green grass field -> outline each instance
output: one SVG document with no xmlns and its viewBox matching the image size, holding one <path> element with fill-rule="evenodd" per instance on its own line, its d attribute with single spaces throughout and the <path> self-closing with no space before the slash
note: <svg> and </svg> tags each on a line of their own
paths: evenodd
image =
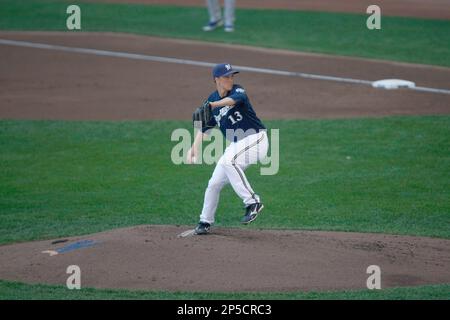
<svg viewBox="0 0 450 320">
<path fill-rule="evenodd" d="M 82 31 L 97 31 L 124 32 L 165 37 L 183 38 L 296 50 L 420 63 L 446 66 L 450 66 L 450 21 L 396 17 L 382 17 L 382 30 L 369 31 L 366 26 L 367 13 L 353 14 L 289 11 L 285 10 L 263 10 L 237 9 L 237 31 L 230 35 L 221 30 L 211 33 L 202 32 L 201 27 L 208 20 L 205 8 L 187 7 L 110 4 L 85 3 L 77 1 L 81 9 L 81 23 Z M 37 30 L 66 31 L 66 7 L 74 1 L 20 0 L 0 0 L 0 30 Z"/>
<path fill-rule="evenodd" d="M 170 151 L 176 143 L 169 140 L 174 128 L 190 128 L 190 121 L 97 122 L 33 121 L 0 120 L 0 244 L 86 234 L 121 227 L 145 224 L 196 224 L 202 204 L 203 194 L 213 166 L 175 166 L 170 161 Z M 267 228 L 372 232 L 450 238 L 450 139 L 450 116 L 420 117 L 391 117 L 372 119 L 265 121 L 269 128 L 280 128 L 280 172 L 274 176 L 260 176 L 257 166 L 250 168 L 247 175 L 265 203 L 265 212 L 251 228 Z M 231 35 L 224 32 L 204 33 L 199 30 L 208 17 L 204 8 L 85 3 L 79 2 L 82 12 L 82 31 L 108 31 L 241 44 L 450 66 L 450 21 L 388 17 L 383 17 L 381 31 L 370 31 L 365 28 L 366 15 L 272 10 L 237 10 L 237 31 Z M 15 283 L 0 280 L 0 299 L 346 299 L 449 299 L 450 285 L 384 289 L 380 291 L 268 293 L 181 293 L 83 289 L 79 291 L 69 291 L 64 287 Z M 19 0 L 0 0 L 0 30 L 36 30 L 65 31 L 67 1 Z M 241 202 L 228 186 L 222 193 L 222 199 L 217 216 L 217 225 L 237 227 L 243 211 Z"/>
<path fill-rule="evenodd" d="M 178 143 L 170 141 L 171 131 L 179 127 L 189 128 L 190 123 L 170 121 L 124 122 L 5 121 L 0 121 L 0 161 L 2 169 L 0 196 L 0 243 L 59 237 L 139 224 L 196 224 L 201 208 L 204 190 L 214 166 L 200 165 L 173 165 L 170 159 L 171 150 Z M 449 200 L 450 180 L 448 145 L 450 129 L 448 116 L 435 117 L 397 117 L 377 119 L 335 120 L 267 121 L 269 128 L 280 128 L 280 171 L 275 176 L 261 176 L 256 166 L 249 169 L 249 177 L 266 204 L 265 214 L 254 227 L 375 232 L 418 235 L 450 238 Z M 240 200 L 228 186 L 223 193 L 223 199 L 218 210 L 218 225 L 238 226 L 243 210 Z"/>
<path fill-rule="evenodd" d="M 176 166 L 170 162 L 171 149 L 177 142 L 169 141 L 172 130 L 180 127 L 189 128 L 191 123 L 172 121 L 120 122 L 8 121 L 0 121 L 0 162 L 2 169 L 0 192 L 0 244 L 84 234 L 120 227 L 144 224 L 196 224 L 202 203 L 203 193 L 213 166 Z M 260 176 L 256 166 L 249 169 L 249 177 L 266 204 L 265 214 L 251 228 L 273 228 L 377 232 L 450 238 L 449 202 L 450 160 L 448 152 L 449 116 L 425 117 L 392 117 L 376 119 L 279 121 L 267 121 L 268 127 L 280 129 L 280 172 L 274 176 Z M 422 291 L 416 288 L 404 296 L 405 288 L 376 294 L 366 292 L 261 294 L 261 298 L 380 298 L 417 297 L 428 298 L 448 292 L 448 286 L 431 286 Z M 221 196 L 232 200 L 220 204 L 217 215 L 220 226 L 238 226 L 243 206 L 228 185 Z M 26 288 L 38 297 L 56 297 L 61 287 L 31 286 L 1 282 L 0 288 L 5 298 L 21 297 Z M 123 297 L 136 298 L 200 298 L 206 296 L 200 293 L 129 293 Z M 121 298 L 123 291 L 86 290 L 87 298 Z M 250 298 L 252 295 L 216 294 L 206 295 L 212 298 Z M 82 298 L 81 294 L 72 297 Z"/>
<path fill-rule="evenodd" d="M 24 299 L 31 300 L 35 299 L 42 300 L 89 300 L 93 299 L 100 300 L 109 300 L 116 299 L 121 300 L 130 299 L 134 300 L 149 299 L 153 300 L 157 299 L 172 300 L 180 299 L 185 300 L 226 300 L 230 299 L 237 300 L 261 300 L 265 299 L 276 300 L 290 300 L 294 299 L 309 300 L 323 299 L 334 300 L 339 299 L 346 300 L 365 299 L 363 300 L 382 299 L 396 300 L 437 299 L 448 299 L 450 288 L 450 284 L 415 287 L 393 288 L 378 290 L 344 291 L 345 292 L 308 292 L 286 293 L 216 293 L 170 292 L 135 291 L 123 290 L 103 290 L 90 288 L 78 290 L 69 290 L 63 286 L 37 285 L 31 285 L 20 283 L 4 281 L 0 281 L 0 300 L 20 300 Z"/>
<path fill-rule="evenodd" d="M 172 121 L 120 122 L 8 121 L 0 121 L 0 244 L 84 234 L 120 227 L 144 224 L 196 224 L 202 203 L 203 192 L 212 170 L 212 166 L 175 166 L 170 161 L 170 151 L 178 143 L 170 141 L 171 130 L 181 127 L 189 128 L 191 123 Z M 394 117 L 375 119 L 333 120 L 266 121 L 269 128 L 280 130 L 280 172 L 274 176 L 260 176 L 257 167 L 249 168 L 249 178 L 266 203 L 265 215 L 250 228 L 274 228 L 376 232 L 450 238 L 449 198 L 450 164 L 449 150 L 450 116 L 430 117 Z M 448 285 L 419 288 L 407 288 L 384 290 L 376 294 L 365 291 L 326 293 L 223 294 L 113 291 L 88 289 L 66 296 L 70 298 L 190 299 L 265 298 L 296 299 L 446 298 Z M 61 287 L 40 286 L 0 282 L 0 298 L 8 299 L 19 298 L 61 298 Z M 243 206 L 228 185 L 221 195 L 231 201 L 222 201 L 218 210 L 218 226 L 238 226 Z"/>
</svg>

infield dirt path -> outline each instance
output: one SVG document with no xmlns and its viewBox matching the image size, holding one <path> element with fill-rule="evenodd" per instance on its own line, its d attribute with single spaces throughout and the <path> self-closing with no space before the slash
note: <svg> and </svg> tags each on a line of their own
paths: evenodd
<svg viewBox="0 0 450 320">
<path fill-rule="evenodd" d="M 209 67 L 203 67 L 101 56 L 79 53 L 0 45 L 0 117 L 19 119 L 121 120 L 126 119 L 190 119 L 192 112 L 214 89 Z M 331 56 L 197 42 L 156 38 L 121 34 L 20 32 L 0 32 L 0 38 L 75 47 L 98 49 L 193 60 L 214 63 L 227 61 L 237 65 L 369 80 L 396 78 L 414 81 L 418 86 L 450 89 L 450 68 L 446 68 Z M 406 89 L 389 91 L 368 86 L 293 77 L 243 72 L 237 76 L 236 81 L 245 87 L 253 105 L 262 119 L 329 118 L 398 115 L 448 114 L 450 110 L 450 95 L 411 91 Z"/>
<path fill-rule="evenodd" d="M 256 291 L 297 291 L 322 290 L 365 289 L 368 276 L 367 266 L 376 265 L 381 268 L 381 288 L 446 283 L 450 283 L 450 240 L 389 235 L 327 232 L 230 229 L 216 228 L 211 235 L 178 238 L 177 235 L 188 228 L 179 226 L 139 226 L 100 233 L 87 236 L 67 238 L 68 242 L 52 244 L 52 240 L 0 246 L 0 279 L 17 280 L 32 283 L 45 283 L 65 285 L 68 275 L 65 271 L 69 265 L 77 265 L 81 268 L 82 287 L 142 289 L 150 290 L 227 292 Z M 64 252 L 53 256 L 41 251 L 65 248 L 81 241 L 92 241 L 92 246 Z"/>
</svg>

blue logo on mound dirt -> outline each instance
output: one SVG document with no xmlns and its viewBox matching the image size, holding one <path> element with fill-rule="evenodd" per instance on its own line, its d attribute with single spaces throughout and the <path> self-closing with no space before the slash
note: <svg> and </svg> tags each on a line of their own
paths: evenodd
<svg viewBox="0 0 450 320">
<path fill-rule="evenodd" d="M 83 248 L 90 247 L 95 245 L 99 243 L 98 242 L 94 240 L 84 240 L 76 242 L 75 242 L 58 249 L 54 250 L 46 250 L 41 252 L 43 253 L 47 253 L 51 256 L 68 252 Z"/>
</svg>

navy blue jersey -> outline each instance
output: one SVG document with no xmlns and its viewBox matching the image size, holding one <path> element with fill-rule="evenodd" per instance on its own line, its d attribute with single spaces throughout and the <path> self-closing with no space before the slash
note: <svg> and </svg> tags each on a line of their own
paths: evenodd
<svg viewBox="0 0 450 320">
<path fill-rule="evenodd" d="M 227 134 L 227 130 L 233 130 L 235 131 L 239 129 L 246 133 L 244 136 L 266 129 L 259 118 L 257 116 L 243 87 L 235 84 L 226 96 L 222 97 L 221 98 L 217 90 L 210 95 L 208 99 L 211 102 L 218 101 L 226 97 L 230 97 L 236 102 L 234 106 L 217 107 L 212 109 L 213 117 L 207 124 L 211 127 L 218 126 L 221 131 L 227 139 L 231 140 Z M 234 136 L 233 140 L 240 140 L 241 136 L 238 138 Z M 206 128 L 201 131 L 206 132 Z"/>
</svg>

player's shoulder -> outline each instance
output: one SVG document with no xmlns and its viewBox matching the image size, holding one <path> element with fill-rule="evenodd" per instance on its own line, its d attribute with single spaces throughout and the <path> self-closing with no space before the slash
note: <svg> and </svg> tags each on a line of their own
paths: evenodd
<svg viewBox="0 0 450 320">
<path fill-rule="evenodd" d="M 232 89 L 232 93 L 246 93 L 246 91 L 243 86 L 242 86 L 238 84 L 234 84 Z"/>
</svg>

